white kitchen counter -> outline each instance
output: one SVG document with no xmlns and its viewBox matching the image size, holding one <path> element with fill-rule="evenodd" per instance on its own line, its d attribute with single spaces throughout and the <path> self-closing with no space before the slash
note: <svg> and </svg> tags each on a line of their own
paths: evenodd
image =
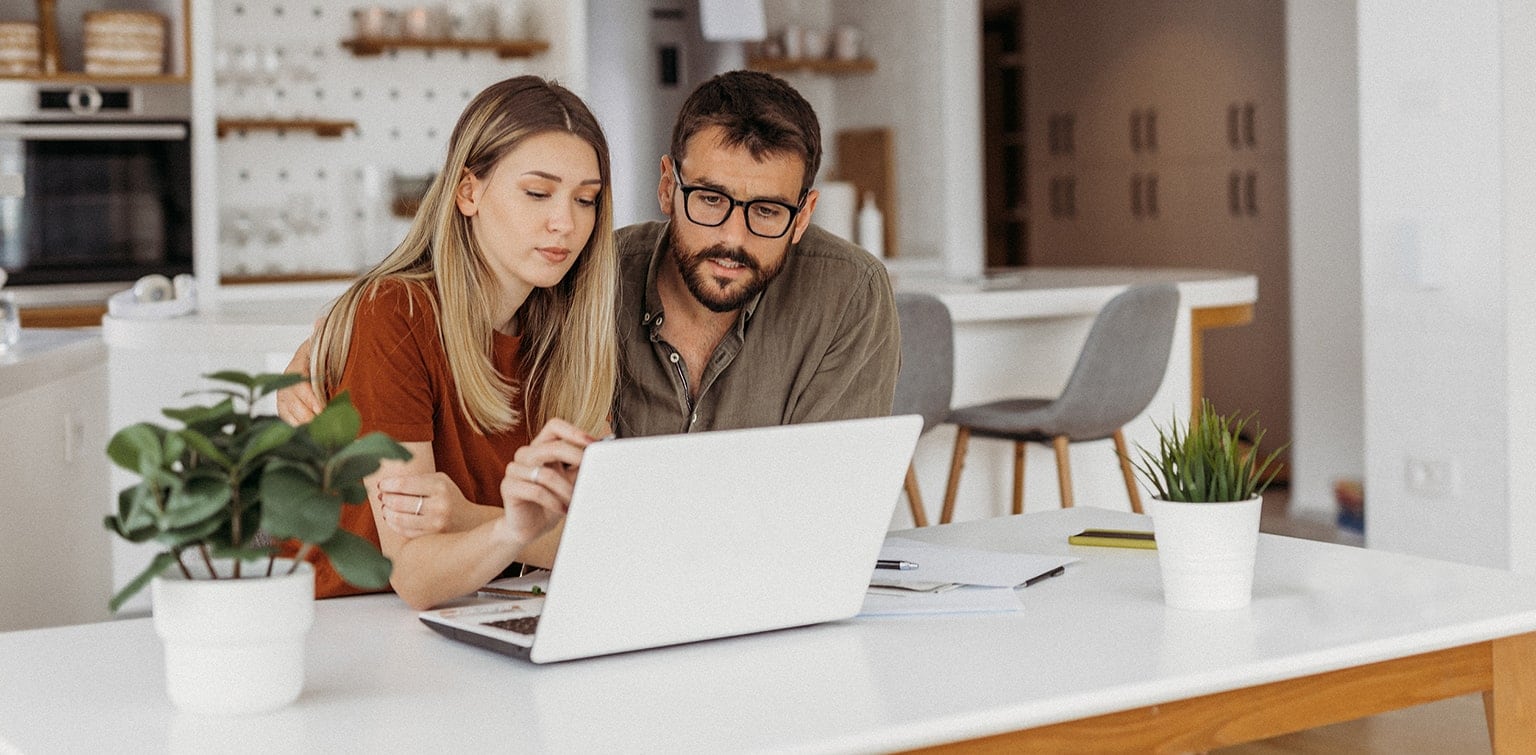
<svg viewBox="0 0 1536 755">
<path fill-rule="evenodd" d="M 1071 268 L 1035 267 L 1006 271 L 980 280 L 957 281 L 930 274 L 893 270 L 892 279 L 897 290 L 931 293 L 940 297 L 950 310 L 952 319 L 957 323 L 1057 317 L 1094 314 L 1113 296 L 1133 285 L 1175 283 L 1179 286 L 1182 306 L 1189 309 L 1206 309 L 1251 304 L 1257 299 L 1257 278 L 1251 274 L 1211 270 L 1164 268 L 1121 268 L 1099 267 Z"/>
<path fill-rule="evenodd" d="M 104 365 L 108 352 L 97 329 L 66 330 L 23 328 L 21 340 L 10 348 L 0 348 L 0 402 L 59 381 L 95 365 Z"/>
<path fill-rule="evenodd" d="M 1258 282 L 1252 274 L 1211 270 L 1158 268 L 1025 268 L 998 273 L 979 280 L 955 281 L 919 268 L 891 263 L 896 290 L 934 293 L 948 306 L 955 324 L 955 383 L 952 405 L 962 406 L 1011 397 L 1055 397 L 1065 385 L 1096 313 L 1107 301 L 1131 285 L 1177 283 L 1181 296 L 1179 320 L 1163 383 L 1145 412 L 1126 426 L 1125 434 L 1133 455 L 1137 444 L 1155 444 L 1157 424 L 1188 417 L 1194 396 L 1200 394 L 1201 332 L 1206 328 L 1240 324 L 1251 318 Z M 1012 483 L 1011 443 L 980 438 L 971 439 L 957 499 L 955 521 L 1000 515 L 1009 512 Z M 1071 446 L 1074 497 L 1078 504 L 1123 509 L 1129 506 L 1113 445 L 1109 440 Z M 937 521 L 946 484 L 955 432 L 948 424 L 926 433 L 919 443 L 914 463 L 930 520 Z M 1057 508 L 1061 504 L 1051 449 L 1030 444 L 1026 460 L 1025 506 L 1027 511 Z M 899 507 L 895 524 L 905 526 L 910 516 L 905 506 Z"/>
</svg>

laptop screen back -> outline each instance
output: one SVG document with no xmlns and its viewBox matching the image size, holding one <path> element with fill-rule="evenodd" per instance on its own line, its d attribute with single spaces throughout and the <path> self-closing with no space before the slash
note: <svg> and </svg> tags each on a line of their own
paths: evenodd
<svg viewBox="0 0 1536 755">
<path fill-rule="evenodd" d="M 856 615 L 894 510 L 921 425 L 920 416 L 905 416 L 606 441 L 588 447 L 578 478 L 531 655 L 534 661 L 546 662 L 809 624 Z"/>
</svg>

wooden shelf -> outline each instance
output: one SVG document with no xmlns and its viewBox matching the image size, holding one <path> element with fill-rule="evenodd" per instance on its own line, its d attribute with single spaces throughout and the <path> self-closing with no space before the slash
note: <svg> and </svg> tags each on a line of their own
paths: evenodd
<svg viewBox="0 0 1536 755">
<path fill-rule="evenodd" d="M 359 37 L 341 41 L 341 45 L 359 57 L 378 56 L 388 50 L 409 49 L 473 51 L 486 50 L 493 51 L 501 58 L 529 57 L 543 53 L 549 49 L 549 43 L 541 40 L 474 40 L 443 38 L 373 38 Z"/>
<path fill-rule="evenodd" d="M 877 67 L 875 60 L 864 58 L 850 60 L 824 59 L 750 58 L 746 67 L 756 70 L 775 73 L 806 72 L 833 75 L 843 75 L 866 74 L 875 71 Z"/>
<path fill-rule="evenodd" d="M 79 84 L 190 84 L 190 77 L 182 75 L 138 76 L 112 76 L 92 75 L 81 72 L 65 72 L 52 75 L 36 74 L 20 75 L 0 74 L 0 80 L 13 80 L 43 83 Z"/>
<path fill-rule="evenodd" d="M 317 137 L 328 138 L 336 138 L 341 136 L 348 130 L 356 130 L 356 122 L 351 120 L 283 119 L 218 118 L 215 132 L 219 138 L 223 138 L 233 131 L 312 131 Z"/>
<path fill-rule="evenodd" d="M 261 284 L 347 281 L 356 279 L 359 274 L 354 272 L 344 272 L 337 271 L 331 272 L 264 274 L 243 275 L 239 274 L 228 274 L 220 276 L 220 284 L 233 286 Z"/>
</svg>

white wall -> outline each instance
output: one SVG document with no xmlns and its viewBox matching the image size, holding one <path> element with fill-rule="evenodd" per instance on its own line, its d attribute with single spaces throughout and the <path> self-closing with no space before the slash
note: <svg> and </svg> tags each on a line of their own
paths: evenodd
<svg viewBox="0 0 1536 755">
<path fill-rule="evenodd" d="M 1533 198 L 1528 180 L 1536 165 L 1509 159 L 1505 151 L 1529 155 L 1529 107 L 1507 112 L 1503 93 L 1536 85 L 1533 70 L 1507 67 L 1501 56 L 1502 45 L 1531 46 L 1527 23 L 1503 27 L 1501 14 L 1518 5 L 1498 0 L 1361 0 L 1359 5 L 1360 173 L 1366 461 L 1366 535 L 1369 546 L 1501 567 L 1514 563 L 1518 536 L 1522 563 L 1529 559 L 1528 535 L 1512 533 L 1511 470 L 1529 465 L 1529 447 L 1511 447 L 1512 429 L 1530 424 L 1529 407 L 1511 405 L 1509 395 L 1531 389 L 1507 381 L 1529 374 L 1530 320 L 1513 320 L 1507 281 L 1528 288 L 1533 258 L 1528 224 L 1515 216 L 1529 216 Z M 1413 484 L 1415 465 L 1434 474 L 1428 484 Z M 1528 488 L 1520 493 L 1522 520 L 1527 506 Z"/>
<path fill-rule="evenodd" d="M 823 121 L 824 134 L 833 134 L 837 129 L 882 126 L 890 127 L 894 132 L 898 203 L 897 222 L 902 259 L 943 259 L 945 272 L 956 278 L 979 277 L 985 262 L 985 237 L 983 201 L 981 84 L 979 80 L 981 15 L 978 2 L 930 2 L 926 0 L 844 0 L 835 5 L 835 22 L 854 24 L 864 30 L 867 48 L 880 67 L 876 73 L 837 80 L 833 116 Z"/>
<path fill-rule="evenodd" d="M 1331 486 L 1336 479 L 1364 479 L 1364 464 L 1359 201 L 1359 123 L 1354 0 L 1289 0 L 1286 9 L 1287 109 L 1292 350 L 1291 431 L 1296 441 L 1291 451 L 1290 510 L 1293 516 L 1330 520 L 1336 511 Z"/>
<path fill-rule="evenodd" d="M 463 107 L 486 85 L 525 72 L 555 79 L 583 96 L 587 94 L 588 29 L 583 7 L 558 0 L 522 0 L 537 28 L 532 34 L 551 43 L 549 50 L 528 58 L 501 59 L 491 51 L 405 50 L 373 57 L 356 57 L 338 44 L 352 35 L 351 3 L 343 0 L 243 0 L 236 2 L 195 1 L 193 7 L 193 104 L 194 170 L 199 190 L 194 199 L 194 264 L 205 299 L 221 295 L 216 283 L 218 275 L 342 274 L 362 269 L 382 258 L 403 235 L 410 221 L 389 215 L 390 186 L 371 192 L 363 173 L 430 176 L 440 168 L 450 133 Z M 357 127 L 338 138 L 320 138 L 301 130 L 236 132 L 216 140 L 214 126 L 219 116 L 355 120 Z M 279 56 L 282 63 L 270 82 L 256 81 L 250 70 L 256 53 Z"/>
<path fill-rule="evenodd" d="M 612 193 L 616 227 L 659 216 L 655 195 L 659 157 L 675 113 L 664 113 L 652 104 L 658 67 L 650 36 L 634 30 L 649 28 L 650 18 L 648 3 L 618 3 L 588 0 L 589 87 L 585 99 L 603 127 L 609 144 L 613 184 Z"/>
<path fill-rule="evenodd" d="M 1504 74 L 1501 95 L 1505 131 L 1502 140 L 1504 166 L 1503 203 L 1506 377 L 1507 410 L 1506 449 L 1510 449 L 1506 485 L 1509 495 L 1509 568 L 1526 573 L 1536 573 L 1536 464 L 1528 463 L 1531 451 L 1536 445 L 1536 346 L 1532 325 L 1536 323 L 1536 267 L 1531 254 L 1536 244 L 1536 186 L 1536 138 L 1536 87 L 1532 86 L 1532 73 L 1536 68 L 1536 9 L 1529 3 L 1501 3 L 1503 39 L 1522 43 L 1500 45 Z"/>
</svg>

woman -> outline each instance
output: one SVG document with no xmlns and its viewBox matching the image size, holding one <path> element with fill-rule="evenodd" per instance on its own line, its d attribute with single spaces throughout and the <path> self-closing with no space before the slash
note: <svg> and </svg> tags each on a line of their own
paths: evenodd
<svg viewBox="0 0 1536 755">
<path fill-rule="evenodd" d="M 394 564 L 391 587 L 418 610 L 476 590 L 515 562 L 549 565 L 553 559 L 553 529 L 565 512 L 583 448 L 606 431 L 616 377 L 615 312 L 616 261 L 612 233 L 609 160 L 604 135 L 588 108 L 568 89 L 525 75 L 497 83 L 479 94 L 463 112 L 450 140 L 445 164 L 426 194 L 406 239 L 336 301 L 323 319 L 310 354 L 313 387 L 323 397 L 347 391 L 364 419 L 362 430 L 388 432 L 414 455 L 408 462 L 388 462 L 368 480 L 370 508 L 346 507 L 342 526 L 377 543 Z M 356 593 L 322 560 L 317 563 L 317 597 Z"/>
</svg>

